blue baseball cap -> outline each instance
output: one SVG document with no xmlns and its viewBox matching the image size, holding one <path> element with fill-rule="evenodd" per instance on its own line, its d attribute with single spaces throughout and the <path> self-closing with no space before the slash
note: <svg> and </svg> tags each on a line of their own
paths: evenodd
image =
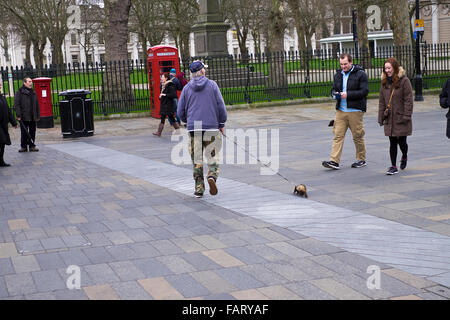
<svg viewBox="0 0 450 320">
<path fill-rule="evenodd" d="M 170 72 L 172 74 L 176 74 L 176 70 L 175 69 L 171 69 Z"/>
<path fill-rule="evenodd" d="M 199 71 L 203 69 L 203 68 L 207 68 L 208 66 L 203 64 L 200 60 L 197 60 L 191 63 L 189 68 L 192 73 L 198 72 Z"/>
</svg>

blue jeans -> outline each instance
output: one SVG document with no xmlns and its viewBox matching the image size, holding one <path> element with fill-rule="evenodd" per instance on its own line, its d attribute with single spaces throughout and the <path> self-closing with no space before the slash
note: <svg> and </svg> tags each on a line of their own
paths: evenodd
<svg viewBox="0 0 450 320">
<path fill-rule="evenodd" d="M 176 98 L 172 99 L 174 100 L 174 108 L 176 116 L 176 119 L 179 124 L 181 124 L 181 121 L 177 113 L 177 111 L 178 99 Z M 169 117 L 168 119 L 171 126 L 173 123 L 173 122 Z"/>
</svg>

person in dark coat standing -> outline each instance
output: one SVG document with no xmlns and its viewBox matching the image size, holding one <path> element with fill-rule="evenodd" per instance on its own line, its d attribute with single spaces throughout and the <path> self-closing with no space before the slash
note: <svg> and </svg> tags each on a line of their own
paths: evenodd
<svg viewBox="0 0 450 320">
<path fill-rule="evenodd" d="M 0 95 L 0 167 L 7 167 L 11 165 L 4 162 L 4 155 L 5 145 L 11 145 L 11 140 L 8 131 L 8 123 L 10 123 L 13 127 L 17 128 L 17 123 L 13 116 L 6 99 L 1 92 Z M 2 87 L 2 83 L 0 80 L 0 90 Z"/>
<path fill-rule="evenodd" d="M 164 73 L 161 77 L 161 81 L 162 87 L 160 97 L 159 95 L 160 101 L 160 111 L 161 121 L 157 131 L 152 134 L 160 137 L 164 127 L 166 117 L 170 118 L 173 123 L 174 129 L 179 129 L 179 125 L 174 116 L 175 109 L 174 106 L 174 100 L 177 96 L 177 92 L 176 88 L 174 84 L 170 79 L 169 73 Z"/>
<path fill-rule="evenodd" d="M 29 146 L 29 151 L 34 152 L 40 151 L 35 144 L 36 125 L 40 118 L 40 109 L 37 95 L 32 87 L 33 83 L 31 78 L 28 77 L 23 79 L 23 86 L 16 92 L 14 99 L 14 108 L 18 121 L 21 122 L 21 148 L 18 152 L 27 152 Z"/>
<path fill-rule="evenodd" d="M 450 139 L 450 79 L 448 79 L 444 85 L 442 89 L 442 91 L 440 95 L 440 106 L 443 108 L 448 108 L 449 110 L 446 115 L 447 121 L 446 137 Z"/>
<path fill-rule="evenodd" d="M 379 104 L 378 123 L 384 126 L 384 130 L 385 136 L 388 136 L 390 141 L 390 157 L 392 166 L 388 168 L 386 175 L 393 175 L 399 172 L 396 164 L 398 147 L 399 145 L 402 155 L 400 169 L 404 170 L 407 165 L 407 155 L 408 151 L 407 136 L 412 134 L 413 93 L 411 84 L 404 69 L 399 64 L 395 58 L 390 58 L 385 61 L 381 78 L 382 82 L 380 91 Z"/>
</svg>

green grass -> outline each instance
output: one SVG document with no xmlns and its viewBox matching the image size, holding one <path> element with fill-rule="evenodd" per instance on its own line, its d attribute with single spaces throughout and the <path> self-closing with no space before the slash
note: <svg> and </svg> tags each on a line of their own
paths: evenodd
<svg viewBox="0 0 450 320">
<path fill-rule="evenodd" d="M 336 70 L 340 68 L 339 59 L 319 59 L 315 58 L 308 60 L 310 70 Z M 285 73 L 291 73 L 295 71 L 304 71 L 308 69 L 305 62 L 298 61 L 286 61 L 284 63 Z M 250 63 L 249 65 L 253 67 L 255 72 L 261 72 L 268 76 L 269 70 L 269 63 Z M 385 60 L 384 58 L 371 58 L 371 68 L 381 68 Z M 245 68 L 248 66 L 245 64 L 237 64 L 237 68 Z M 354 59 L 353 63 L 358 64 L 360 60 L 358 59 Z"/>
<path fill-rule="evenodd" d="M 450 57 L 431 57 L 428 59 L 436 61 L 441 61 L 450 60 Z"/>
</svg>

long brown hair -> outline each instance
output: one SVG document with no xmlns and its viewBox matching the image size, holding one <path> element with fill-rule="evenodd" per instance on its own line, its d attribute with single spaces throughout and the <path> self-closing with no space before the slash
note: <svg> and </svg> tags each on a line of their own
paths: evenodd
<svg viewBox="0 0 450 320">
<path fill-rule="evenodd" d="M 399 76 L 399 72 L 400 66 L 397 60 L 393 57 L 391 57 L 386 60 L 383 65 L 383 71 L 384 79 L 382 80 L 382 84 L 386 89 L 389 83 L 388 77 L 385 71 L 385 67 L 386 63 L 392 64 L 391 65 L 393 69 L 392 77 L 393 85 L 396 88 L 400 87 L 399 86 L 399 80 L 400 80 Z"/>
</svg>

